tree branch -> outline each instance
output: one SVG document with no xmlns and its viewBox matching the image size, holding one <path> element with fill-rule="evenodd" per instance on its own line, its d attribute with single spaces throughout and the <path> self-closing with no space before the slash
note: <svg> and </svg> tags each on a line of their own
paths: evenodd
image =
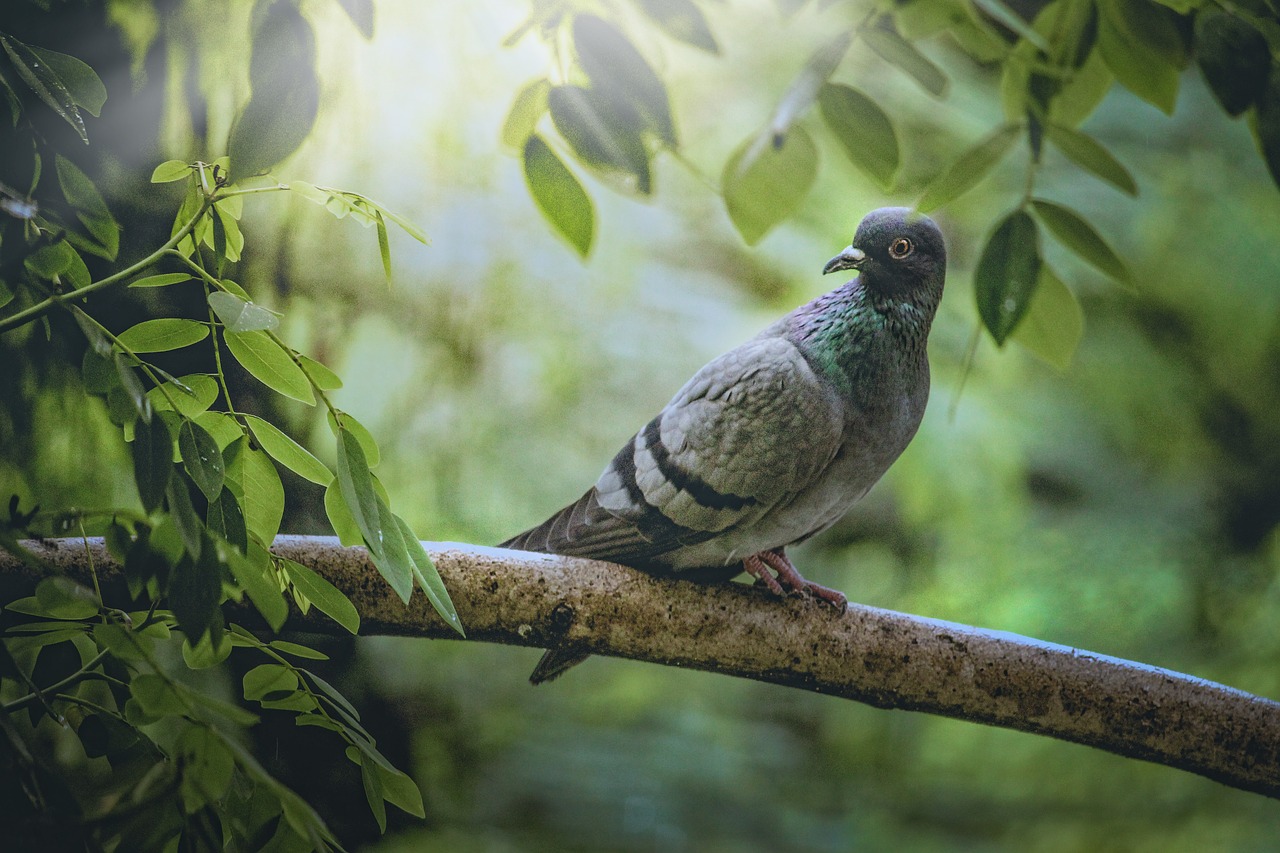
<svg viewBox="0 0 1280 853">
<path fill-rule="evenodd" d="M 1187 675 L 1014 635 L 856 605 L 839 614 L 815 600 L 777 600 L 742 584 L 705 585 L 662 579 L 609 563 L 447 543 L 425 543 L 452 596 L 469 639 L 536 647 L 568 642 L 594 653 L 722 673 L 844 697 L 879 707 L 921 711 L 1045 735 L 1197 773 L 1231 786 L 1280 799 L 1280 703 Z M 362 633 L 457 639 L 418 591 L 406 608 L 377 574 L 363 548 L 345 548 L 329 537 L 281 536 L 272 550 L 317 570 L 349 596 L 362 616 Z M 80 539 L 22 543 L 54 569 L 82 579 L 88 576 L 86 549 Z M 27 595 L 42 574 L 6 553 L 0 553 L 0 593 Z M 122 576 L 100 540 L 90 540 L 90 551 L 106 598 L 125 596 Z M 342 630 L 313 609 L 307 618 L 292 613 L 288 627 L 333 633 Z"/>
</svg>

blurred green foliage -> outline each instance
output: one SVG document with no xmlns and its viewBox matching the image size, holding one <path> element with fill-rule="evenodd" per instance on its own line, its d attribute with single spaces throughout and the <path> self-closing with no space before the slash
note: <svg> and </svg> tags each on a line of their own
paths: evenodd
<svg viewBox="0 0 1280 853">
<path fill-rule="evenodd" d="M 579 494 L 617 448 L 699 365 L 820 290 L 819 268 L 869 208 L 918 200 L 944 225 L 953 262 L 933 340 L 934 398 L 919 436 L 887 477 L 841 524 L 795 553 L 804 573 L 867 604 L 1006 630 L 1193 673 L 1267 696 L 1280 696 L 1280 201 L 1275 184 L 1275 9 L 1272 4 L 911 2 L 887 4 L 633 2 L 576 6 L 496 0 L 456 7 L 391 0 L 369 3 L 149 4 L 68 2 L 0 26 L 11 40 L 81 58 L 103 79 L 105 104 L 85 86 L 49 95 L 34 138 L 66 159 L 44 158 L 52 205 L 93 282 L 164 243 L 184 197 L 146 183 L 157 162 L 211 158 L 237 146 L 299 192 L 253 199 L 239 220 L 248 249 L 216 270 L 281 316 L 277 334 L 347 380 L 328 395 L 380 439 L 380 483 L 413 528 L 436 539 L 498 542 Z M 535 653 L 475 644 L 291 637 L 330 656 L 307 666 L 361 711 L 360 724 L 423 791 L 424 822 L 385 809 L 390 835 L 380 844 L 370 785 L 319 727 L 297 727 L 283 699 L 296 674 L 235 655 L 182 676 L 210 698 L 248 697 L 262 720 L 233 741 L 310 806 L 349 848 L 483 850 L 1266 849 L 1280 830 L 1274 803 L 1182 773 L 1039 738 L 691 673 L 598 658 L 536 692 L 524 680 Z M 80 387 L 84 337 L 58 312 L 50 329 L 0 335 L 0 494 L 51 509 L 141 506 L 109 406 Z M 225 376 L 239 408 L 297 438 L 323 467 L 343 464 L 324 417 L 265 390 L 248 358 Z M 281 466 L 283 531 L 328 532 L 323 487 L 313 465 L 253 420 L 245 425 Z M 83 755 L 65 730 L 8 717 L 88 808 L 110 788 L 109 750 Z M 183 283 L 98 293 L 93 316 L 117 334 L 147 318 L 207 315 L 204 300 L 165 302 Z M 365 191 L 433 236 L 430 248 L 394 236 L 366 209 L 372 234 L 315 215 L 309 201 L 355 216 L 341 196 L 298 179 Z M 290 85 L 257 85 L 252 27 L 287 19 L 308 33 L 281 36 L 281 55 L 303 56 Z M 150 730 L 174 757 L 201 755 L 208 778 L 223 778 L 228 747 Z M 75 670 L 96 647 L 63 641 L 36 680 Z M 995 224 L 1016 210 L 1041 236 L 991 247 Z M 807 192 L 736 161 L 771 157 L 806 180 Z M 5 170 L 28 168 L 32 143 L 4 132 Z M 210 370 L 184 350 L 156 356 L 174 377 Z M 173 692 L 144 679 L 133 698 L 163 712 Z M 32 176 L 3 172 L 7 204 L 24 202 Z M 43 257 L 35 272 L 82 276 L 69 257 Z M 376 486 L 351 478 L 352 504 L 377 505 Z M 2 250 L 15 251 L 18 216 L 6 207 Z M 212 810 L 233 813 L 248 789 L 232 786 Z M 1013 281 L 1015 317 L 994 315 Z M 219 323 L 255 322 L 234 302 Z M 124 735 L 99 714 L 102 745 Z M 84 606 L 46 592 L 45 608 Z"/>
</svg>

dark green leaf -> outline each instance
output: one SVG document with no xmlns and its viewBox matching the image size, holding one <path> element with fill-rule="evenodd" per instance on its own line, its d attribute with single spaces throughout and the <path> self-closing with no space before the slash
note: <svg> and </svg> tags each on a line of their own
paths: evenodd
<svg viewBox="0 0 1280 853">
<path fill-rule="evenodd" d="M 268 545 L 273 541 L 278 532 L 284 509 L 284 490 L 278 473 L 267 455 L 260 450 L 250 448 L 246 440 L 239 440 L 227 450 L 227 475 L 229 482 L 234 482 L 233 491 L 239 489 L 247 528 L 261 542 Z"/>
<path fill-rule="evenodd" d="M 251 543 L 245 555 L 227 554 L 227 563 L 235 580 L 245 591 L 272 631 L 278 632 L 284 624 L 288 615 L 288 606 L 284 599 L 267 551 L 255 543 Z"/>
<path fill-rule="evenodd" d="M 1052 124 L 1047 131 L 1048 138 L 1067 158 L 1077 165 L 1111 184 L 1127 194 L 1132 196 L 1137 194 L 1137 186 L 1131 174 L 1108 150 L 1091 137 L 1079 131 Z"/>
<path fill-rule="evenodd" d="M 84 109 L 95 117 L 99 116 L 102 108 L 108 96 L 106 88 L 94 70 L 88 65 L 76 57 L 46 49 L 29 46 L 30 50 L 60 82 L 66 89 L 75 105 Z"/>
<path fill-rule="evenodd" d="M 377 500 L 379 527 L 382 537 L 382 555 L 373 554 L 376 567 L 392 588 L 407 605 L 411 597 L 415 578 L 415 565 L 408 552 L 408 546 L 397 518 L 380 496 Z"/>
<path fill-rule="evenodd" d="M 548 94 L 551 88 L 550 82 L 545 78 L 540 78 L 528 84 L 518 93 L 507 115 L 502 131 L 502 142 L 512 148 L 523 149 L 535 130 L 537 123 L 548 110 Z"/>
<path fill-rule="evenodd" d="M 193 418 L 209 409 L 219 393 L 217 382 L 210 376 L 203 374 L 189 374 L 146 392 L 154 410 L 175 410 L 185 418 Z"/>
<path fill-rule="evenodd" d="M 87 619 L 97 615 L 100 605 L 93 591 L 65 577 L 50 577 L 43 580 L 36 586 L 35 597 L 41 609 L 41 615 L 54 619 L 74 620 L 79 619 Z"/>
<path fill-rule="evenodd" d="M 828 83 L 818 94 L 823 118 L 845 150 L 852 162 L 887 190 L 892 187 L 899 164 L 899 145 L 893 125 L 888 115 L 873 101 L 861 92 L 845 85 Z"/>
<path fill-rule="evenodd" d="M 225 634 L 215 642 L 211 634 L 206 634 L 194 642 L 190 637 L 185 638 L 182 644 L 182 656 L 184 661 L 189 668 L 194 670 L 207 669 L 220 665 L 228 658 L 232 650 L 232 644 L 229 637 Z"/>
<path fill-rule="evenodd" d="M 132 448 L 135 478 L 142 504 L 146 512 L 151 513 L 160 507 L 173 471 L 173 439 L 161 418 L 152 418 L 150 423 L 140 417 L 135 421 Z"/>
<path fill-rule="evenodd" d="M 620 172 L 633 177 L 638 193 L 647 194 L 652 189 L 648 153 L 640 136 L 641 127 L 638 113 L 616 109 L 617 105 L 597 91 L 571 85 L 555 86 L 548 94 L 549 111 L 556 129 L 583 163 L 603 170 Z"/>
<path fill-rule="evenodd" d="M 180 535 L 187 551 L 195 559 L 199 560 L 203 548 L 205 535 L 203 525 L 195 512 L 185 480 L 180 476 L 172 476 L 166 491 L 169 505 L 170 516 Z"/>
<path fill-rule="evenodd" d="M 988 14 L 995 20 L 1020 37 L 1025 39 L 1040 50 L 1048 52 L 1051 48 L 1044 38 L 1037 32 L 1019 15 L 1000 0 L 974 0 L 975 5 Z"/>
<path fill-rule="evenodd" d="M 1172 114 L 1176 103 L 1181 68 L 1185 63 L 1185 49 L 1174 12 L 1146 0 L 1113 0 L 1098 4 L 1098 48 L 1104 60 L 1119 82 L 1135 94 L 1168 114 Z"/>
<path fill-rule="evenodd" d="M 191 164 L 182 160 L 170 160 L 162 163 L 154 169 L 150 179 L 150 183 L 166 183 L 184 179 L 192 173 Z"/>
<path fill-rule="evenodd" d="M 211 541 L 208 548 L 202 546 L 200 560 L 193 560 L 188 557 L 181 560 L 171 573 L 168 594 L 168 604 L 185 636 L 195 644 L 207 634 L 221 634 L 216 630 L 221 624 L 219 605 L 222 588 L 222 568 L 217 561 L 216 550 Z"/>
<path fill-rule="evenodd" d="M 1022 131 L 1017 125 L 1003 125 L 959 156 L 941 175 L 933 180 L 916 206 L 922 212 L 928 212 L 949 202 L 966 192 L 982 180 L 1000 161 L 1009 150 Z"/>
<path fill-rule="evenodd" d="M 176 743 L 181 769 L 179 790 L 183 810 L 187 815 L 195 814 L 211 804 L 215 804 L 222 800 L 231 784 L 235 769 L 235 761 L 216 733 L 202 726 L 189 726 L 184 728 Z"/>
<path fill-rule="evenodd" d="M 42 247 L 24 258 L 23 263 L 27 270 L 37 277 L 49 280 L 59 278 L 76 288 L 82 287 L 90 283 L 89 273 L 83 261 L 68 241 L 59 241 Z"/>
<path fill-rule="evenodd" d="M 306 375 L 286 350 L 263 331 L 237 332 L 224 332 L 224 339 L 233 356 L 249 373 L 269 387 L 286 396 L 311 405 L 315 403 L 314 395 Z"/>
<path fill-rule="evenodd" d="M 646 14 L 657 23 L 669 35 L 688 44 L 714 54 L 719 54 L 719 48 L 702 12 L 691 0 L 639 0 L 639 4 Z"/>
<path fill-rule="evenodd" d="M 608 99 L 614 101 L 625 100 L 636 108 L 649 128 L 670 146 L 677 145 L 666 88 L 647 62 L 624 35 L 611 24 L 594 15 L 579 14 L 573 20 L 573 40 L 580 64 L 595 89 L 606 90 Z"/>
<path fill-rule="evenodd" d="M 228 331 L 236 333 L 273 330 L 279 327 L 279 316 L 273 312 L 225 291 L 213 291 L 207 297 L 208 303 Z"/>
<path fill-rule="evenodd" d="M 535 134 L 528 138 L 523 150 L 524 172 L 531 194 L 546 220 L 584 257 L 589 253 L 593 238 L 594 212 L 590 198 L 572 173 L 540 137 Z"/>
<path fill-rule="evenodd" d="M 395 520 L 400 530 L 413 564 L 414 577 L 437 613 L 462 636 L 466 636 L 454 605 L 433 562 L 415 534 L 405 521 L 396 515 Z"/>
<path fill-rule="evenodd" d="M 26 45 L 10 36 L 0 35 L 0 45 L 8 56 L 19 76 L 45 104 L 51 108 L 73 128 L 86 145 L 88 140 L 84 121 L 77 108 L 74 97 L 54 70 Z"/>
<path fill-rule="evenodd" d="M 935 97 L 945 97 L 951 83 L 942 70 L 896 32 L 886 16 L 878 27 L 865 29 L 862 35 L 866 45 L 888 62 L 894 65 L 914 79 L 927 92 Z"/>
<path fill-rule="evenodd" d="M 189 419 L 184 419 L 179 429 L 178 446 L 187 472 L 209 501 L 214 501 L 222 490 L 225 475 L 221 450 L 207 431 Z"/>
<path fill-rule="evenodd" d="M 56 170 L 64 196 L 68 202 L 76 211 L 79 219 L 98 244 L 87 243 L 86 248 L 108 260 L 114 260 L 118 251 L 119 241 L 119 228 L 93 182 L 73 162 L 59 154 L 56 158 Z"/>
<path fill-rule="evenodd" d="M 122 332 L 118 337 L 120 345 L 135 353 L 165 352 L 192 345 L 204 339 L 209 333 L 209 324 L 193 320 L 177 318 L 161 318 L 141 322 Z"/>
<path fill-rule="evenodd" d="M 373 0 L 337 0 L 365 40 L 373 37 L 375 16 Z"/>
<path fill-rule="evenodd" d="M 352 634 L 359 634 L 360 618 L 355 607 L 345 595 L 327 580 L 309 568 L 293 561 L 285 560 L 284 565 L 296 591 L 306 598 L 308 602 L 333 619 Z"/>
<path fill-rule="evenodd" d="M 1032 199 L 1033 209 L 1040 220 L 1061 243 L 1084 260 L 1112 278 L 1124 283 L 1131 283 L 1131 276 L 1123 262 L 1090 224 L 1074 211 L 1062 205 L 1040 199 Z"/>
<path fill-rule="evenodd" d="M 248 547 L 247 527 L 240 503 L 231 490 L 224 486 L 217 499 L 209 503 L 207 518 L 207 528 L 244 553 Z"/>
<path fill-rule="evenodd" d="M 1012 334 L 1012 338 L 1060 371 L 1068 370 L 1083 333 L 1084 325 L 1083 311 L 1076 297 L 1047 264 L 1042 264 L 1034 295 L 1022 320 Z"/>
<path fill-rule="evenodd" d="M 257 18 L 250 63 L 251 98 L 235 121 L 227 148 L 234 167 L 241 176 L 266 172 L 295 151 L 311 131 L 319 107 L 319 83 L 316 70 L 315 38 L 311 27 L 292 0 L 273 0 Z"/>
<path fill-rule="evenodd" d="M 284 654 L 311 660 L 328 660 L 329 656 L 317 650 L 291 642 L 283 640 L 273 640 L 267 644 L 273 649 Z"/>
<path fill-rule="evenodd" d="M 1271 52 L 1264 36 L 1248 22 L 1232 14 L 1214 9 L 1206 9 L 1197 15 L 1195 24 L 1196 56 L 1202 72 L 1212 92 L 1229 115 L 1236 116 L 1255 103 L 1264 90 L 1272 61 Z"/>
<path fill-rule="evenodd" d="M 364 541 L 375 561 L 382 557 L 384 538 L 378 506 L 378 500 L 374 491 L 372 477 L 359 441 L 349 429 L 339 426 L 337 437 L 337 478 L 343 499 L 358 527 Z"/>
<path fill-rule="evenodd" d="M 129 284 L 129 287 L 136 288 L 162 287 L 191 280 L 194 277 L 185 273 L 163 273 L 149 276 L 135 280 Z"/>
<path fill-rule="evenodd" d="M 386 810 L 384 800 L 384 795 L 380 777 L 377 772 L 377 766 L 373 761 L 361 760 L 360 765 L 362 783 L 368 804 L 381 832 L 386 833 Z"/>
<path fill-rule="evenodd" d="M 728 160 L 721 179 L 726 207 L 732 222 L 748 245 L 755 245 L 776 225 L 792 214 L 808 192 L 816 176 L 817 166 L 817 151 L 810 137 L 802 127 L 796 126 L 788 133 L 781 147 L 774 145 L 768 134 L 757 135 L 745 141 Z"/>
<path fill-rule="evenodd" d="M 1265 161 L 1275 184 L 1280 187 L 1280 65 L 1272 69 L 1267 86 L 1258 102 L 1254 127 L 1254 131 Z"/>
<path fill-rule="evenodd" d="M 169 715 L 180 715 L 186 712 L 187 707 L 180 697 L 161 675 L 153 673 L 142 673 L 134 676 L 129 685 L 130 695 L 148 717 L 157 718 Z"/>
<path fill-rule="evenodd" d="M 247 415 L 244 418 L 255 438 L 264 451 L 281 464 L 308 480 L 319 485 L 327 485 L 333 480 L 334 476 L 327 466 L 295 441 L 272 424 L 255 416 Z"/>
<path fill-rule="evenodd" d="M 1027 311 L 1040 275 L 1041 262 L 1038 231 L 1034 220 L 1024 210 L 1017 210 L 1004 219 L 993 232 L 982 252 L 975 271 L 974 283 L 979 315 L 997 343 L 1002 346 Z"/>
</svg>

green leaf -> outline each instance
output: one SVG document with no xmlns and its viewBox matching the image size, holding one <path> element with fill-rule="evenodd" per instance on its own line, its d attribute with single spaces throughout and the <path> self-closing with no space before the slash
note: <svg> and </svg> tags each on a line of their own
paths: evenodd
<svg viewBox="0 0 1280 853">
<path fill-rule="evenodd" d="M 253 701 L 269 700 L 289 695 L 298 689 L 299 681 L 296 673 L 289 667 L 273 663 L 258 665 L 246 672 L 243 678 L 243 694 L 245 699 Z"/>
<path fill-rule="evenodd" d="M 208 432 L 191 420 L 183 419 L 178 434 L 178 445 L 182 459 L 188 473 L 209 502 L 215 500 L 222 489 L 225 474 L 221 450 Z"/>
<path fill-rule="evenodd" d="M 207 547 L 202 547 L 198 561 L 185 556 L 173 570 L 169 577 L 168 604 L 185 636 L 195 644 L 208 633 L 218 646 L 221 634 L 221 614 L 219 608 L 222 590 L 223 567 L 217 562 L 216 549 L 210 541 Z"/>
<path fill-rule="evenodd" d="M 334 479 L 334 475 L 327 466 L 295 441 L 272 424 L 260 418 L 246 414 L 244 418 L 261 448 L 278 462 L 313 483 L 326 486 Z"/>
<path fill-rule="evenodd" d="M 363 541 L 359 526 L 350 510 L 343 499 L 340 486 L 336 478 L 326 488 L 323 501 L 327 517 L 333 530 L 341 545 L 348 547 L 362 545 Z"/>
<path fill-rule="evenodd" d="M 186 705 L 163 677 L 154 673 L 141 673 L 134 676 L 129 683 L 129 690 L 133 699 L 147 716 L 157 719 L 169 715 L 181 715 L 187 711 Z"/>
<path fill-rule="evenodd" d="M 1012 334 L 1014 340 L 1060 371 L 1068 370 L 1083 334 L 1084 326 L 1084 314 L 1076 297 L 1047 264 L 1042 264 L 1034 295 L 1024 316 Z"/>
<path fill-rule="evenodd" d="M 186 550 L 193 558 L 198 560 L 202 554 L 205 538 L 203 525 L 195 512 L 185 480 L 180 476 L 175 476 L 170 479 L 166 492 L 170 517 L 183 541 Z"/>
<path fill-rule="evenodd" d="M 284 567 L 296 591 L 302 594 L 306 600 L 354 635 L 359 633 L 360 618 L 357 610 L 347 597 L 327 580 L 309 568 L 291 560 L 283 560 Z"/>
<path fill-rule="evenodd" d="M 1013 212 L 998 225 L 983 249 L 974 274 L 974 283 L 979 315 L 998 345 L 1003 345 L 1023 317 L 1034 294 L 1042 265 L 1039 249 L 1039 236 L 1035 221 L 1022 209 Z"/>
<path fill-rule="evenodd" d="M 974 4 L 989 15 L 995 20 L 1042 51 L 1049 52 L 1051 49 L 1044 37 L 1037 32 L 1019 15 L 1011 9 L 1001 0 L 974 0 Z"/>
<path fill-rule="evenodd" d="M 215 642 L 212 636 L 207 633 L 194 642 L 190 637 L 184 638 L 181 649 L 183 660 L 189 668 L 194 670 L 207 669 L 220 665 L 228 658 L 232 650 L 232 644 L 229 638 L 225 634 Z"/>
<path fill-rule="evenodd" d="M 48 577 L 36 584 L 35 597 L 41 612 L 36 614 L 59 620 L 73 620 L 88 619 L 97 615 L 101 606 L 93 591 L 65 577 Z"/>
<path fill-rule="evenodd" d="M 183 729 L 176 746 L 179 765 L 183 769 L 180 775 L 179 792 L 184 812 L 189 815 L 199 812 L 207 806 L 221 801 L 231 785 L 235 769 L 234 758 L 214 732 L 202 726 L 190 726 Z"/>
<path fill-rule="evenodd" d="M 328 660 L 329 656 L 315 649 L 284 640 L 273 640 L 266 645 L 281 653 L 310 660 Z"/>
<path fill-rule="evenodd" d="M 386 833 L 386 812 L 381 779 L 377 771 L 377 766 L 374 762 L 362 760 L 360 764 L 362 784 L 370 809 L 381 832 Z"/>
<path fill-rule="evenodd" d="M 135 353 L 147 353 L 171 351 L 198 343 L 209 335 L 209 324 L 193 320 L 177 318 L 161 318 L 141 322 L 122 332 L 118 337 L 120 345 Z"/>
<path fill-rule="evenodd" d="M 209 503 L 207 515 L 207 528 L 243 553 L 248 551 L 248 535 L 243 510 L 239 501 L 231 490 L 224 486 L 217 499 Z"/>
<path fill-rule="evenodd" d="M 1170 115 L 1175 108 L 1181 68 L 1185 63 L 1185 50 L 1174 13 L 1147 0 L 1113 0 L 1098 4 L 1098 49 L 1107 65 L 1121 84 L 1138 96 Z"/>
<path fill-rule="evenodd" d="M 70 95 L 74 103 L 97 118 L 108 96 L 106 88 L 94 70 L 88 65 L 76 57 L 46 49 L 29 46 L 30 51 L 55 75 Z"/>
<path fill-rule="evenodd" d="M 313 383 L 322 390 L 329 391 L 340 389 L 343 384 L 339 376 L 323 364 L 314 360 L 303 354 L 299 354 L 298 358 L 302 368 Z"/>
<path fill-rule="evenodd" d="M 187 374 L 145 393 L 155 411 L 175 410 L 185 418 L 193 418 L 209 409 L 219 393 L 217 382 L 210 376 L 203 374 Z"/>
<path fill-rule="evenodd" d="M 358 441 L 370 469 L 377 467 L 380 461 L 380 450 L 374 437 L 364 425 L 350 414 L 346 412 L 340 412 L 341 422 L 341 427 L 353 433 Z M 327 413 L 327 423 L 334 437 L 338 437 L 340 426 L 332 411 Z"/>
<path fill-rule="evenodd" d="M 572 30 L 575 49 L 580 63 L 594 89 L 605 90 L 610 101 L 624 100 L 634 106 L 650 129 L 667 144 L 674 147 L 677 143 L 665 85 L 627 38 L 613 25 L 594 15 L 580 14 L 573 19 Z"/>
<path fill-rule="evenodd" d="M 838 67 L 852 43 L 851 32 L 842 31 L 815 51 L 794 79 L 776 105 L 768 123 L 769 133 L 775 146 L 780 146 L 795 124 L 806 115 L 817 99 L 821 90 Z"/>
<path fill-rule="evenodd" d="M 1232 116 L 1238 115 L 1256 102 L 1264 90 L 1272 61 L 1271 53 L 1264 35 L 1249 23 L 1236 15 L 1214 9 L 1207 9 L 1196 15 L 1195 28 L 1196 59 L 1211 90 L 1225 111 Z"/>
<path fill-rule="evenodd" d="M 533 134 L 538 122 L 548 109 L 548 94 L 551 88 L 550 82 L 545 78 L 539 78 L 523 87 L 514 100 L 504 123 L 501 137 L 504 144 L 513 148 L 522 149 Z"/>
<path fill-rule="evenodd" d="M 774 144 L 768 134 L 761 134 L 744 141 L 725 164 L 722 181 L 725 204 L 731 220 L 748 245 L 755 245 L 776 225 L 791 215 L 808 192 L 816 176 L 817 166 L 817 150 L 807 132 L 797 125 L 788 133 L 780 147 Z"/>
<path fill-rule="evenodd" d="M 225 452 L 228 446 L 244 435 L 243 431 L 236 420 L 223 412 L 215 411 L 205 411 L 192 418 L 205 429 L 215 440 L 220 448 Z"/>
<path fill-rule="evenodd" d="M 29 47 L 15 38 L 0 34 L 0 45 L 8 56 L 19 76 L 41 100 L 69 124 L 87 145 L 88 139 L 84 121 L 78 110 L 75 98 L 57 72 Z"/>
<path fill-rule="evenodd" d="M 413 564 L 414 577 L 437 613 L 464 638 L 465 634 L 453 603 L 434 564 L 414 532 L 402 518 L 395 516 L 395 520 L 400 530 Z"/>
<path fill-rule="evenodd" d="M 1038 218 L 1061 243 L 1084 260 L 1112 278 L 1127 284 L 1132 284 L 1131 275 L 1122 261 L 1091 225 L 1076 212 L 1062 205 L 1041 199 L 1032 199 L 1032 206 Z"/>
<path fill-rule="evenodd" d="M 862 37 L 866 45 L 886 61 L 897 67 L 913 79 L 927 92 L 937 98 L 943 98 L 949 90 L 950 82 L 944 72 L 910 43 L 903 39 L 893 28 L 889 18 L 885 16 L 877 27 L 864 29 Z"/>
<path fill-rule="evenodd" d="M 135 480 L 144 510 L 150 514 L 160 507 L 173 471 L 173 440 L 162 419 L 153 417 L 149 423 L 139 416 L 134 425 L 134 439 L 132 445 Z"/>
<path fill-rule="evenodd" d="M 77 216 L 95 242 L 85 240 L 73 232 L 68 234 L 68 239 L 74 239 L 87 250 L 108 260 L 114 260 L 118 252 L 120 231 L 118 226 L 93 182 L 73 162 L 59 154 L 55 162 L 60 186 L 67 201 L 77 211 Z"/>
<path fill-rule="evenodd" d="M 413 816 L 425 819 L 425 811 L 421 793 L 413 779 L 406 774 L 398 770 L 389 769 L 375 762 L 363 762 L 362 769 L 367 765 L 372 765 L 372 770 L 379 776 L 383 799 Z"/>
<path fill-rule="evenodd" d="M 392 588 L 407 605 L 411 597 L 416 574 L 415 564 L 408 551 L 408 545 L 397 517 L 393 514 L 385 500 L 378 496 L 377 503 L 379 527 L 382 537 L 382 555 L 373 555 L 376 567 Z"/>
<path fill-rule="evenodd" d="M 176 159 L 163 162 L 155 168 L 150 178 L 150 183 L 167 183 L 184 179 L 192 173 L 191 164 L 185 161 Z"/>
<path fill-rule="evenodd" d="M 76 289 L 87 286 L 91 282 L 90 274 L 83 260 L 68 241 L 60 241 L 42 247 L 23 259 L 24 266 L 37 277 L 52 280 L 57 277 L 69 284 Z"/>
<path fill-rule="evenodd" d="M 1070 127 L 1077 126 L 1093 112 L 1111 89 L 1115 79 L 1099 51 L 1093 50 L 1081 67 L 1075 70 L 1050 103 L 1049 118 L 1054 123 Z M 1022 113 L 1014 118 L 1021 119 Z"/>
<path fill-rule="evenodd" d="M 372 478 L 364 453 L 359 442 L 351 431 L 339 426 L 337 437 L 337 478 L 344 502 L 350 511 L 375 562 L 383 556 L 384 531 L 382 530 L 377 497 L 374 492 Z"/>
<path fill-rule="evenodd" d="M 607 171 L 620 172 L 633 178 L 636 190 L 642 194 L 651 192 L 651 178 L 648 152 L 640 135 L 639 114 L 619 110 L 603 93 L 573 85 L 555 86 L 548 94 L 549 111 L 557 131 L 570 145 L 580 161 L 587 165 Z"/>
<path fill-rule="evenodd" d="M 929 212 L 948 203 L 974 187 L 998 164 L 1021 134 L 1021 128 L 1015 125 L 1003 125 L 963 153 L 939 176 L 932 181 L 916 207 L 922 212 Z"/>
<path fill-rule="evenodd" d="M 253 35 L 250 68 L 251 97 L 235 121 L 227 149 L 238 174 L 251 175 L 266 172 L 295 151 L 309 134 L 315 122 L 319 104 L 319 84 L 316 68 L 315 36 L 310 25 L 292 0 L 273 0 L 257 18 L 257 26 Z"/>
<path fill-rule="evenodd" d="M 207 296 L 208 303 L 228 331 L 236 333 L 271 330 L 279 328 L 279 317 L 276 313 L 226 292 L 214 291 Z"/>
<path fill-rule="evenodd" d="M 380 255 L 383 264 L 384 272 L 389 285 L 392 281 L 392 272 L 391 259 L 388 234 L 384 218 L 380 212 L 375 211 L 376 229 Z"/>
<path fill-rule="evenodd" d="M 535 134 L 529 137 L 524 146 L 523 157 L 525 177 L 532 195 L 546 220 L 585 258 L 590 250 L 593 238 L 594 212 L 590 198 L 572 173 L 540 137 Z"/>
<path fill-rule="evenodd" d="M 149 276 L 137 279 L 130 283 L 128 287 L 135 288 L 163 287 L 191 280 L 194 277 L 185 273 L 164 273 Z"/>
<path fill-rule="evenodd" d="M 670 36 L 707 52 L 715 54 L 721 52 L 701 10 L 690 0 L 639 0 L 640 8 Z"/>
<path fill-rule="evenodd" d="M 228 348 L 239 363 L 252 375 L 264 384 L 285 396 L 312 405 L 316 402 L 306 375 L 285 350 L 263 331 L 239 332 L 226 331 L 223 336 Z"/>
<path fill-rule="evenodd" d="M 1275 184 L 1280 188 L 1280 66 L 1273 68 L 1266 87 L 1257 104 L 1254 132 L 1264 159 Z"/>
<path fill-rule="evenodd" d="M 1079 131 L 1052 124 L 1047 130 L 1047 137 L 1070 161 L 1116 187 L 1130 196 L 1137 196 L 1137 186 L 1131 174 L 1108 150 L 1091 137 Z"/>
<path fill-rule="evenodd" d="M 239 489 L 247 528 L 260 542 L 269 545 L 277 535 L 283 515 L 285 495 L 279 475 L 266 453 L 248 446 L 247 439 L 233 444 L 227 452 L 227 477 L 237 485 L 233 492 Z"/>
<path fill-rule="evenodd" d="M 828 83 L 819 92 L 819 102 L 823 118 L 845 150 L 851 161 L 887 191 L 892 187 L 899 164 L 899 146 L 895 130 L 889 116 L 873 101 L 862 93 L 848 86 Z"/>
</svg>

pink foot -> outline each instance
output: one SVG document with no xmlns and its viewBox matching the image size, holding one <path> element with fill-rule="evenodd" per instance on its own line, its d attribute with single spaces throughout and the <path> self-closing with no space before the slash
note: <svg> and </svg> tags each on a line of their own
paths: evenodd
<svg viewBox="0 0 1280 853">
<path fill-rule="evenodd" d="M 847 602 L 846 596 L 840 592 L 807 580 L 801 576 L 789 559 L 781 547 L 749 556 L 743 560 L 743 566 L 746 572 L 776 595 L 783 596 L 790 592 L 811 594 L 841 610 L 845 609 Z"/>
</svg>

